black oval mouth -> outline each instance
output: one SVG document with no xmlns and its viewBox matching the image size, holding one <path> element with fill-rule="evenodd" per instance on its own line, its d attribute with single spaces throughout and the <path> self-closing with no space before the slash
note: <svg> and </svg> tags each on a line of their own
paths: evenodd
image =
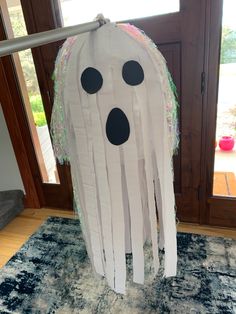
<svg viewBox="0 0 236 314">
<path fill-rule="evenodd" d="M 113 108 L 110 112 L 107 119 L 106 126 L 106 134 L 109 141 L 114 145 L 120 145 L 124 143 L 128 140 L 130 133 L 130 127 L 129 122 L 126 115 L 125 114 L 122 110 L 118 108 Z"/>
</svg>

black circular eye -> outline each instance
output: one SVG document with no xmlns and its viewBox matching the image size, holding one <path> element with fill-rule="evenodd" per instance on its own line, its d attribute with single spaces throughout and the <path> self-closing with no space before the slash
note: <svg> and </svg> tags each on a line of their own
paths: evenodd
<svg viewBox="0 0 236 314">
<path fill-rule="evenodd" d="M 100 90 L 100 87 L 101 89 L 103 83 L 103 79 L 101 74 L 99 71 L 92 67 L 87 67 L 83 72 L 81 76 L 81 83 L 83 88 L 87 93 L 92 94 L 93 94 Z"/>
<path fill-rule="evenodd" d="M 122 74 L 124 81 L 128 84 L 132 86 L 138 85 L 142 83 L 144 79 L 144 73 L 143 69 L 140 64 L 136 61 L 132 60 L 130 60 L 123 65 Z"/>
</svg>

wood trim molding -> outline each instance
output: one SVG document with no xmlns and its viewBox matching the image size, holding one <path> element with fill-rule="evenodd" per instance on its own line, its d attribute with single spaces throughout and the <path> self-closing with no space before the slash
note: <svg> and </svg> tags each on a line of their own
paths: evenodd
<svg viewBox="0 0 236 314">
<path fill-rule="evenodd" d="M 221 21 L 223 5 L 223 0 L 207 0 L 206 15 L 205 46 L 205 55 L 204 70 L 206 79 L 205 80 L 205 92 L 203 96 L 203 117 L 204 115 L 202 138 L 202 156 L 205 156 L 204 165 L 202 159 L 202 170 L 206 169 L 204 180 L 206 183 L 205 192 L 207 197 L 210 197 L 212 194 L 214 169 L 215 137 L 216 126 L 217 108 L 218 89 L 219 71 L 220 50 L 221 34 Z"/>
<path fill-rule="evenodd" d="M 203 115 L 202 138 L 202 146 L 201 153 L 202 157 L 201 166 L 201 182 L 202 190 L 200 212 L 200 223 L 205 224 L 209 224 L 210 220 L 210 211 L 208 201 L 208 199 L 212 197 L 214 169 L 215 141 L 216 120 L 217 112 L 217 102 L 219 70 L 220 43 L 221 35 L 221 20 L 223 5 L 223 0 L 208 0 L 206 3 L 206 8 L 205 17 L 206 21 L 205 34 L 205 53 L 204 62 L 205 84 L 205 92 L 203 96 Z"/>
</svg>

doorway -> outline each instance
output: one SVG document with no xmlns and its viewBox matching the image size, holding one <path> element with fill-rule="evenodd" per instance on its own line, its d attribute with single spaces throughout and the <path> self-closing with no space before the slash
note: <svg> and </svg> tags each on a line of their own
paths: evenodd
<svg viewBox="0 0 236 314">
<path fill-rule="evenodd" d="M 234 135 L 233 117 L 234 99 L 231 92 L 226 93 L 230 85 L 235 84 L 234 67 L 234 57 L 232 50 L 228 44 L 234 44 L 231 35 L 234 31 L 234 27 L 230 21 L 230 14 L 226 11 L 234 12 L 235 5 L 234 1 L 226 0 L 207 1 L 206 10 L 206 40 L 207 44 L 205 45 L 204 82 L 205 93 L 203 99 L 203 112 L 202 171 L 202 199 L 201 203 L 203 208 L 200 212 L 200 222 L 203 223 L 227 227 L 236 227 L 236 200 L 234 196 L 234 182 L 235 178 L 234 171 L 234 149 L 232 142 Z M 230 140 L 231 144 L 226 152 L 226 144 L 222 139 L 227 141 Z M 227 33 L 227 26 L 230 26 L 230 33 Z"/>
<path fill-rule="evenodd" d="M 175 190 L 177 209 L 177 217 L 182 221 L 196 223 L 229 226 L 235 226 L 235 199 L 228 197 L 224 197 L 213 194 L 213 181 L 214 165 L 217 95 L 219 60 L 219 48 L 223 0 L 181 0 L 179 1 L 165 1 L 165 7 L 162 1 L 152 1 L 153 6 L 149 12 L 144 11 L 143 7 L 137 8 L 137 12 L 131 8 L 131 14 L 126 10 L 120 10 L 128 16 L 114 16 L 108 11 L 103 11 L 111 20 L 124 19 L 142 29 L 155 43 L 164 56 L 177 88 L 179 100 L 179 111 L 180 145 L 178 153 L 174 158 Z M 28 33 L 41 32 L 59 27 L 86 22 L 72 13 L 74 6 L 79 2 L 72 0 L 53 0 L 49 2 L 45 0 L 39 2 L 31 0 L 20 0 Z M 53 82 L 51 78 L 53 72 L 55 59 L 62 42 L 58 42 L 32 49 L 32 53 L 36 72 L 47 121 L 50 122 L 53 99 Z M 50 205 L 61 207 L 65 200 L 61 195 L 66 194 L 66 202 L 72 206 L 72 192 L 68 167 L 57 165 L 60 184 L 41 184 L 41 189 L 46 199 L 50 199 Z M 94 13 L 89 10 L 92 16 L 86 16 L 86 21 L 92 20 L 98 12 Z M 81 15 L 86 15 L 80 7 Z M 119 10 L 112 10 L 119 15 Z M 106 3 L 104 8 L 108 10 Z M 57 205 L 59 199 L 61 204 Z"/>
</svg>

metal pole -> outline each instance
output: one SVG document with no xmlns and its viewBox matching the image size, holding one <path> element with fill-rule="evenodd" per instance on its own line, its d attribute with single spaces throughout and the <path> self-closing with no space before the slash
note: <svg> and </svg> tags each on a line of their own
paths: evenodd
<svg viewBox="0 0 236 314">
<path fill-rule="evenodd" d="M 53 30 L 37 33 L 17 38 L 1 41 L 0 42 L 0 57 L 4 56 L 23 50 L 35 47 L 53 42 L 82 33 L 98 29 L 102 25 L 104 24 L 104 20 L 98 20 L 91 22 L 62 28 L 58 28 Z"/>
</svg>

